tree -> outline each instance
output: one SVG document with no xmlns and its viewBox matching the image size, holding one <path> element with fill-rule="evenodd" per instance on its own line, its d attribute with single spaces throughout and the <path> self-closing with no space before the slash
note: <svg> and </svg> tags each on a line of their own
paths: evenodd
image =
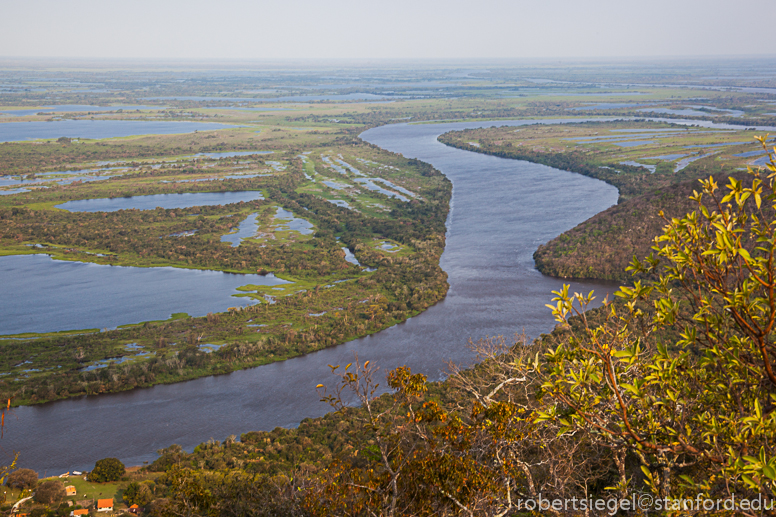
<svg viewBox="0 0 776 517">
<path fill-rule="evenodd" d="M 391 393 L 378 398 L 373 366 L 356 363 L 345 368 L 333 393 L 322 398 L 344 414 L 355 399 L 362 407 L 352 412 L 363 424 L 351 455 L 336 459 L 306 494 L 306 508 L 314 515 L 434 515 L 463 514 L 506 515 L 521 509 L 516 501 L 541 494 L 545 499 L 623 496 L 634 490 L 650 490 L 662 498 L 761 499 L 765 508 L 776 504 L 776 176 L 776 153 L 765 171 L 751 171 L 747 184 L 732 177 L 723 189 L 710 177 L 691 198 L 698 208 L 684 217 L 667 220 L 664 232 L 655 239 L 655 255 L 632 263 L 630 270 L 659 279 L 621 287 L 615 301 L 594 312 L 584 312 L 595 296 L 569 293 L 568 285 L 556 293 L 551 307 L 560 325 L 554 335 L 530 345 L 520 342 L 510 347 L 501 340 L 486 340 L 477 344 L 482 362 L 469 370 L 454 369 L 444 386 L 453 392 L 429 397 L 425 378 L 402 366 L 387 375 Z M 739 505 L 736 514 L 759 515 Z"/>
<path fill-rule="evenodd" d="M 9 478 L 9 474 L 15 469 L 18 458 L 18 453 L 13 454 L 13 460 L 8 465 L 0 465 L 0 486 Z M 7 402 L 7 406 L 0 411 L 0 437 L 1 439 L 4 433 L 6 411 L 9 411 L 11 406 L 11 399 L 9 398 Z M 37 474 L 35 474 L 35 482 L 37 482 Z"/>
<path fill-rule="evenodd" d="M 107 482 L 119 480 L 125 473 L 125 467 L 123 463 L 116 458 L 106 458 L 97 461 L 93 470 L 88 475 L 89 481 L 98 482 Z"/>
<path fill-rule="evenodd" d="M 135 482 L 131 482 L 124 491 L 122 498 L 129 506 L 136 504 L 141 507 L 144 507 L 152 501 L 154 497 L 152 481 L 146 481 L 141 483 Z"/>
<path fill-rule="evenodd" d="M 361 432 L 351 437 L 352 453 L 335 460 L 306 494 L 306 509 L 314 515 L 408 515 L 421 516 L 467 514 L 503 516 L 515 511 L 517 498 L 557 498 L 588 497 L 602 479 L 614 478 L 609 451 L 580 436 L 559 436 L 557 425 L 537 425 L 533 417 L 537 404 L 531 392 L 532 383 L 523 374 L 508 368 L 536 348 L 526 346 L 523 338 L 513 345 L 502 339 L 489 339 L 474 345 L 481 361 L 476 368 L 469 370 L 454 368 L 445 386 L 451 390 L 440 401 L 441 395 L 429 396 L 425 375 L 413 374 L 406 366 L 388 372 L 387 381 L 393 392 L 376 398 L 375 368 L 357 361 L 346 366 L 333 393 L 322 398 L 345 415 L 354 393 L 361 407 L 348 416 L 362 422 Z"/>
<path fill-rule="evenodd" d="M 28 469 L 18 469 L 9 474 L 6 483 L 8 487 L 19 489 L 27 489 L 35 487 L 38 482 L 38 474 L 34 470 Z"/>
<path fill-rule="evenodd" d="M 654 241 L 656 256 L 632 263 L 632 271 L 659 274 L 658 282 L 622 287 L 617 295 L 624 303 L 609 305 L 604 323 L 592 325 L 572 304 L 576 301 L 584 307 L 592 298 L 570 293 L 567 286 L 555 296 L 553 310 L 560 323 L 576 312 L 585 322 L 565 343 L 546 352 L 540 360 L 518 364 L 517 369 L 540 377 L 546 406 L 537 420 L 560 423 L 564 433 L 583 431 L 637 461 L 645 485 L 663 498 L 701 494 L 711 498 L 762 498 L 766 506 L 773 504 L 776 491 L 776 328 L 776 190 L 776 158 L 772 155 L 766 171 L 751 171 L 750 187 L 732 177 L 723 189 L 711 178 L 701 182 L 701 192 L 692 193 L 698 209 L 682 218 L 666 220 L 665 232 Z M 621 485 L 632 485 L 635 479 L 622 477 Z M 711 211 L 702 202 L 704 197 L 711 198 Z"/>
<path fill-rule="evenodd" d="M 35 501 L 42 504 L 52 504 L 59 503 L 66 495 L 65 488 L 63 482 L 59 480 L 49 480 L 44 482 L 36 489 L 34 497 Z"/>
</svg>

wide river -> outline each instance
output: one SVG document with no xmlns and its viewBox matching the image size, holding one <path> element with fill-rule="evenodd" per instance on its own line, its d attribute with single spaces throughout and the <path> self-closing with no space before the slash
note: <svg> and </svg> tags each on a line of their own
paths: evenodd
<svg viewBox="0 0 776 517">
<path fill-rule="evenodd" d="M 318 400 L 314 386 L 334 382 L 327 365 L 351 362 L 354 353 L 381 366 L 384 371 L 405 364 L 435 380 L 443 377 L 447 361 L 469 364 L 473 358 L 466 342 L 490 335 L 512 336 L 521 330 L 534 337 L 551 329 L 554 323 L 550 312 L 544 305 L 563 282 L 541 275 L 534 267 L 532 253 L 540 245 L 617 202 L 617 189 L 597 180 L 527 162 L 503 159 L 451 148 L 436 142 L 439 135 L 449 130 L 509 123 L 491 122 L 383 126 L 363 133 L 362 138 L 383 148 L 433 164 L 453 181 L 452 211 L 448 220 L 447 246 L 442 258 L 442 266 L 449 275 L 450 289 L 446 299 L 415 318 L 374 335 L 291 360 L 214 377 L 117 394 L 73 399 L 37 406 L 17 408 L 8 416 L 0 454 L 20 451 L 20 465 L 49 474 L 91 469 L 97 459 L 114 456 L 131 466 L 155 459 L 155 450 L 177 443 L 188 450 L 212 437 L 218 440 L 252 430 L 270 430 L 277 426 L 294 427 L 304 418 L 321 416 L 330 409 Z M 612 285 L 574 283 L 573 290 L 594 290 L 602 296 L 612 291 Z M 513 122 L 508 125 L 523 125 L 531 122 Z"/>
</svg>

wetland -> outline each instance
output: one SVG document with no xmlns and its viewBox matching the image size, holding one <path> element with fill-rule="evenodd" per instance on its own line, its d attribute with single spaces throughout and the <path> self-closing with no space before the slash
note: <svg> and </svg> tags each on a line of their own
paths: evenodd
<svg viewBox="0 0 776 517">
<path fill-rule="evenodd" d="M 162 72 L 150 79 L 130 74 L 117 90 L 109 72 L 55 72 L 69 79 L 54 86 L 32 71 L 12 76 L 0 99 L 0 266 L 22 303 L 5 294 L 0 363 L 0 395 L 16 406 L 2 445 L 23 451 L 22 465 L 40 469 L 87 469 L 100 457 L 115 456 L 134 464 L 155 459 L 153 451 L 177 442 L 189 450 L 205 439 L 280 426 L 291 428 L 328 411 L 313 388 L 329 376 L 327 365 L 351 362 L 354 352 L 387 370 L 405 364 L 437 381 L 445 377 L 447 360 L 466 365 L 475 361 L 467 340 L 524 331 L 533 338 L 554 328 L 545 306 L 554 290 L 573 278 L 576 291 L 596 290 L 600 299 L 616 287 L 608 280 L 629 281 L 625 259 L 648 251 L 648 233 L 659 230 L 658 209 L 685 211 L 681 198 L 702 174 L 727 176 L 764 162 L 749 129 L 776 126 L 768 81 L 725 89 L 718 78 L 698 86 L 649 85 L 649 78 L 632 69 L 626 80 L 608 68 L 493 67 L 481 71 L 431 70 L 374 71 L 356 83 L 340 71 L 290 77 Z M 666 76 L 684 82 L 686 71 L 666 65 Z M 647 122 L 645 108 L 665 116 Z M 75 440 L 84 446 L 75 451 L 65 445 Z M 143 427 L 120 424 L 141 419 Z"/>
</svg>

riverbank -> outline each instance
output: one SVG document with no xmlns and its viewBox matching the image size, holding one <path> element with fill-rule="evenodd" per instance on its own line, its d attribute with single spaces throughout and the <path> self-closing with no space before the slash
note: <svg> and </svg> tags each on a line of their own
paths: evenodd
<svg viewBox="0 0 776 517">
<path fill-rule="evenodd" d="M 0 198 L 0 247 L 8 257 L 18 251 L 47 253 L 72 261 L 64 279 L 53 273 L 63 265 L 46 260 L 32 275 L 21 275 L 21 267 L 3 269 L 1 274 L 27 278 L 6 313 L 18 312 L 13 330 L 6 330 L 0 367 L 0 396 L 11 399 L 13 405 L 36 404 L 73 397 L 119 392 L 221 374 L 296 357 L 372 334 L 411 318 L 444 298 L 449 285 L 438 263 L 445 246 L 444 232 L 451 191 L 450 181 L 425 163 L 408 160 L 357 141 L 333 146 L 330 138 L 307 153 L 279 153 L 268 160 L 259 153 L 182 164 L 175 161 L 151 170 L 135 165 L 115 179 L 68 184 Z M 261 198 L 233 203 L 199 205 L 195 199 L 178 208 L 153 208 L 152 196 L 180 191 L 191 197 L 232 192 L 262 193 Z M 186 278 L 204 270 L 253 275 L 228 275 L 230 285 L 218 288 L 221 300 L 207 306 L 208 295 L 197 295 L 198 280 Z M 67 201 L 114 197 L 130 208 L 116 211 L 68 212 L 54 207 Z M 233 233 L 248 217 L 254 217 L 255 229 L 232 243 Z M 161 266 L 178 267 L 166 276 L 181 277 L 178 286 L 160 278 Z M 118 271 L 131 277 L 117 292 L 113 283 Z M 70 284 L 78 287 L 83 304 L 71 304 Z M 137 305 L 144 310 L 135 314 L 128 307 Z M 95 331 L 95 326 L 115 328 Z"/>
<path fill-rule="evenodd" d="M 330 409 L 315 394 L 315 386 L 330 379 L 328 364 L 348 364 L 355 354 L 380 366 L 382 372 L 404 364 L 436 381 L 444 377 L 447 361 L 470 365 L 476 358 L 466 343 L 490 335 L 511 335 L 524 329 L 530 337 L 550 331 L 554 325 L 551 313 L 543 306 L 563 283 L 536 272 L 532 256 L 536 247 L 615 203 L 617 190 L 599 181 L 535 164 L 503 159 L 452 149 L 435 141 L 439 134 L 463 126 L 451 124 L 438 126 L 393 125 L 373 129 L 361 136 L 365 141 L 403 155 L 406 163 L 414 159 L 429 163 L 453 182 L 452 209 L 448 217 L 444 252 L 438 260 L 450 288 L 443 300 L 416 316 L 372 335 L 288 360 L 211 377 L 100 396 L 71 398 L 51 404 L 15 408 L 14 426 L 6 429 L 7 447 L 25 452 L 22 464 L 38 469 L 89 469 L 101 457 L 116 456 L 129 465 L 155 460 L 154 450 L 176 443 L 188 450 L 208 439 L 242 434 L 246 429 L 263 430 L 297 426 L 302 420 L 323 415 Z M 613 285 L 575 283 L 572 288 L 578 291 L 596 290 L 598 302 L 615 289 Z M 76 453 L 63 445 L 77 439 L 87 452 Z M 569 190 L 555 193 L 557 181 L 569 185 Z M 143 426 L 123 426 L 115 422 L 143 421 Z M 432 294 L 420 288 L 413 295 Z M 564 208 L 548 212 L 550 205 Z"/>
<path fill-rule="evenodd" d="M 740 179 L 747 175 L 741 170 L 760 158 L 762 149 L 750 130 L 724 130 L 682 126 L 663 122 L 637 121 L 608 121 L 571 124 L 560 127 L 553 125 L 534 126 L 516 131 L 510 127 L 467 130 L 440 135 L 440 141 L 447 145 L 473 152 L 549 165 L 599 179 L 619 188 L 618 205 L 610 208 L 538 247 L 534 255 L 537 268 L 544 274 L 566 279 L 608 280 L 632 283 L 632 276 L 627 269 L 634 257 L 641 259 L 651 254 L 655 237 L 666 223 L 660 211 L 668 218 L 682 216 L 698 206 L 688 199 L 699 179 L 713 175 L 723 184 L 731 174 Z"/>
</svg>

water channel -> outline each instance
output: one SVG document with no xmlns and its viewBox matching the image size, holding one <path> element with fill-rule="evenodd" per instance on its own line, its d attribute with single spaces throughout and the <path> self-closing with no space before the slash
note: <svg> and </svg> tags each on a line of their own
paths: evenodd
<svg viewBox="0 0 776 517">
<path fill-rule="evenodd" d="M 552 316 L 544 305 L 564 282 L 541 275 L 534 267 L 532 255 L 538 246 L 617 202 L 617 190 L 600 181 L 536 164 L 493 157 L 443 146 L 436 138 L 445 131 L 489 125 L 521 125 L 533 122 L 489 122 L 381 126 L 363 133 L 363 139 L 386 149 L 431 163 L 453 181 L 453 199 L 442 266 L 449 276 L 450 290 L 445 300 L 418 316 L 375 335 L 295 359 L 220 376 L 97 397 L 84 397 L 37 406 L 17 408 L 7 417 L 3 449 L 20 451 L 20 465 L 50 474 L 91 469 L 97 459 L 115 455 L 130 466 L 155 459 L 155 450 L 177 443 L 188 450 L 211 438 L 220 439 L 252 430 L 270 430 L 277 426 L 295 427 L 302 419 L 326 414 L 328 406 L 320 402 L 314 388 L 317 383 L 333 383 L 327 364 L 348 363 L 355 352 L 386 370 L 404 364 L 435 379 L 443 378 L 446 361 L 469 364 L 473 358 L 466 342 L 494 335 L 510 336 L 523 330 L 534 337 L 553 328 Z M 594 290 L 602 296 L 613 289 L 612 285 L 572 283 L 572 290 Z"/>
</svg>

